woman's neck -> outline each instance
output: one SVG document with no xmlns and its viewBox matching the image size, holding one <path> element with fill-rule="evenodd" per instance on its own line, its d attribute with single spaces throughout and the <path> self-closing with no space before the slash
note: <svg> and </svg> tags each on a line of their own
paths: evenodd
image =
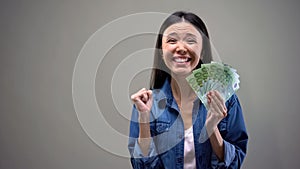
<svg viewBox="0 0 300 169">
<path fill-rule="evenodd" d="M 195 92 L 192 89 L 185 78 L 183 77 L 175 77 L 173 76 L 171 80 L 171 86 L 173 95 L 176 100 L 178 105 L 179 105 L 183 102 L 181 101 L 194 101 L 194 100 L 196 96 Z"/>
</svg>

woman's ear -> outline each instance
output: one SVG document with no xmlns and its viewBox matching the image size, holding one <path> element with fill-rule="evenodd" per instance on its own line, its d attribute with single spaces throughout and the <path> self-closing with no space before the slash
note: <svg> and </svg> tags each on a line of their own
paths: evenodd
<svg viewBox="0 0 300 169">
<path fill-rule="evenodd" d="M 159 53 L 161 57 L 163 62 L 165 62 L 165 60 L 163 59 L 165 59 L 163 55 L 163 53 L 162 49 L 159 49 Z"/>
</svg>

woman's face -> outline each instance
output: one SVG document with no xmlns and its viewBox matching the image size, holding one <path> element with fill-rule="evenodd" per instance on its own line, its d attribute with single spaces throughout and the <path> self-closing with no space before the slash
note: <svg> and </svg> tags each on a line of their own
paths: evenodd
<svg viewBox="0 0 300 169">
<path fill-rule="evenodd" d="M 195 68 L 198 64 L 200 59 L 200 55 L 202 50 L 202 37 L 199 31 L 191 24 L 187 22 L 182 22 L 171 25 L 167 28 L 164 33 L 162 40 L 162 45 L 163 59 L 166 65 L 171 71 L 172 75 L 179 76 L 183 75 L 185 76 L 190 74 Z"/>
</svg>

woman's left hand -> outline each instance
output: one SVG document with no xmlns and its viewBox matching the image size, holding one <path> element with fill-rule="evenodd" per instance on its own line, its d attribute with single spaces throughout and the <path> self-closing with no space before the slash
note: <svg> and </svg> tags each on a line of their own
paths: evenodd
<svg viewBox="0 0 300 169">
<path fill-rule="evenodd" d="M 227 109 L 224 100 L 221 96 L 219 92 L 215 90 L 211 91 L 209 91 L 207 95 L 208 109 L 208 111 L 206 121 L 206 128 L 213 132 L 217 127 L 217 126 L 221 120 L 227 116 Z"/>
</svg>

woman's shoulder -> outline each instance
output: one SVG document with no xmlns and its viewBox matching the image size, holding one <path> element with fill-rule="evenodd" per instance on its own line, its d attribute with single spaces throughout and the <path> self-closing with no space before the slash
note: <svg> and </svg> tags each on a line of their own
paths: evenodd
<svg viewBox="0 0 300 169">
<path fill-rule="evenodd" d="M 237 104 L 239 105 L 240 103 L 239 104 L 239 99 L 237 95 L 234 93 L 226 102 L 226 106 L 229 107 L 233 106 Z"/>
</svg>

